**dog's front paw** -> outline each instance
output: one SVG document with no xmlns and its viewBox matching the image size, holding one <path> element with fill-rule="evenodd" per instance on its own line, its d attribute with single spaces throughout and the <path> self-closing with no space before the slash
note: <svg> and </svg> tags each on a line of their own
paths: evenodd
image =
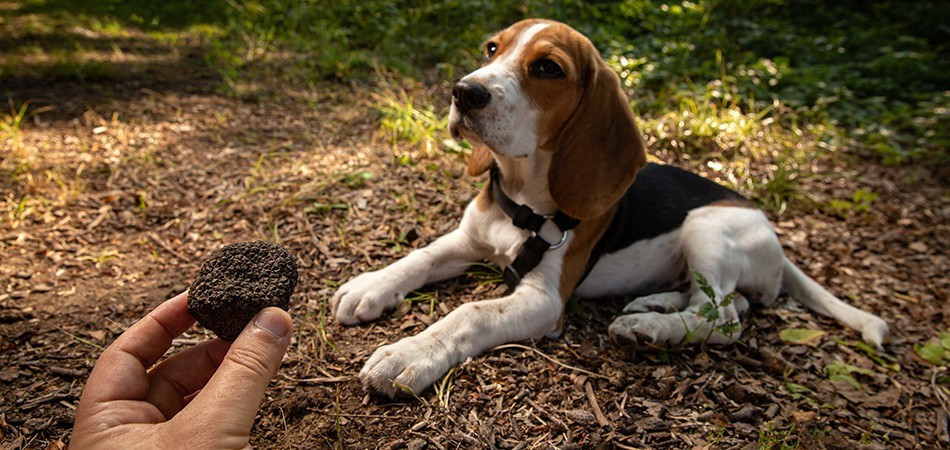
<svg viewBox="0 0 950 450">
<path fill-rule="evenodd" d="M 445 346 L 424 336 L 413 336 L 401 340 L 395 343 L 378 348 L 363 367 L 359 374 L 360 379 L 367 390 L 393 398 L 398 394 L 418 394 L 433 383 L 456 363 L 451 359 Z"/>
<path fill-rule="evenodd" d="M 330 301 L 331 313 L 336 321 L 345 325 L 352 325 L 377 319 L 386 310 L 395 307 L 403 298 L 406 294 L 393 290 L 394 280 L 389 279 L 383 271 L 374 272 L 366 272 L 347 282 L 338 290 Z"/>
</svg>

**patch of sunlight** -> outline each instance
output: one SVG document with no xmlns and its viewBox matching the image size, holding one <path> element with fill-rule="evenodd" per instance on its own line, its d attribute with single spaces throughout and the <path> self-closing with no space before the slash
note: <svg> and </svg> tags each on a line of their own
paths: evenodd
<svg viewBox="0 0 950 450">
<path fill-rule="evenodd" d="M 403 88 L 396 86 L 384 79 L 380 89 L 373 93 L 373 106 L 380 115 L 379 127 L 395 150 L 400 144 L 408 149 L 410 158 L 413 152 L 421 152 L 423 156 L 429 157 L 433 155 L 438 147 L 440 141 L 446 137 L 447 122 L 446 115 L 436 111 L 434 106 L 424 99 L 420 99 L 410 94 Z"/>
<path fill-rule="evenodd" d="M 740 105 L 715 82 L 702 89 L 677 92 L 673 103 L 675 107 L 660 115 L 643 117 L 641 122 L 651 152 L 678 154 L 702 164 L 701 170 L 710 171 L 707 175 L 747 195 L 767 210 L 779 215 L 785 212 L 789 200 L 804 197 L 796 190 L 799 182 L 812 173 L 811 166 L 819 159 L 840 149 L 843 144 L 842 132 L 832 125 L 820 123 L 799 127 L 796 112 L 776 101 L 767 107 L 758 110 L 753 106 Z"/>
</svg>

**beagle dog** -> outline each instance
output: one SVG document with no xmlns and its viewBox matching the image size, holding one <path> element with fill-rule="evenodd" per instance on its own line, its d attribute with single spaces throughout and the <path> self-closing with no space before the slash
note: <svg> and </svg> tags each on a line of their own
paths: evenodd
<svg viewBox="0 0 950 450">
<path fill-rule="evenodd" d="M 358 375 L 367 389 L 391 397 L 404 388 L 418 394 L 455 365 L 503 343 L 559 336 L 566 303 L 573 292 L 582 297 L 638 295 L 608 327 L 613 345 L 640 348 L 679 344 L 688 339 L 724 345 L 739 338 L 739 318 L 752 301 L 769 306 L 783 290 L 816 312 L 827 315 L 860 332 L 866 342 L 879 348 L 889 329 L 883 319 L 846 304 L 824 289 L 786 258 L 767 217 L 739 194 L 694 174 L 669 166 L 646 163 L 644 144 L 617 74 L 602 60 L 590 40 L 565 24 L 544 20 L 523 20 L 498 33 L 484 44 L 485 63 L 455 84 L 448 125 L 453 136 L 476 144 L 466 171 L 475 176 L 491 170 L 490 182 L 467 207 L 458 228 L 381 270 L 364 273 L 344 284 L 330 300 L 334 320 L 347 325 L 371 321 L 398 304 L 412 289 L 462 274 L 473 261 L 489 260 L 505 269 L 505 280 L 512 289 L 501 298 L 465 303 L 417 335 L 377 348 Z M 686 290 L 661 292 L 679 280 L 685 281 Z"/>
</svg>

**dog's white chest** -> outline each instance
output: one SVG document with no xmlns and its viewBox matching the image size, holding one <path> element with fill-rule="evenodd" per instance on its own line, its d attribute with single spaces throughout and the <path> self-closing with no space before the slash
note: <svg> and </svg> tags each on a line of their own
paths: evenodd
<svg viewBox="0 0 950 450">
<path fill-rule="evenodd" d="M 491 254 L 487 259 L 500 267 L 508 266 L 517 256 L 523 245 L 531 236 L 531 232 L 517 227 L 512 222 L 498 207 L 494 205 L 485 211 L 471 211 L 476 208 L 473 203 L 469 208 L 464 217 L 461 226 L 470 237 L 486 246 Z M 541 229 L 541 236 L 549 242 L 555 243 L 560 241 L 562 236 L 556 225 L 549 221 Z"/>
</svg>

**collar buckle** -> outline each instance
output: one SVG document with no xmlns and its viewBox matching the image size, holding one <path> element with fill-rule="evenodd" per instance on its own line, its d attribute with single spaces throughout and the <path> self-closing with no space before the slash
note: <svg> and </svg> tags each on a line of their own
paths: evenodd
<svg viewBox="0 0 950 450">
<path fill-rule="evenodd" d="M 516 226 L 531 232 L 531 237 L 522 245 L 516 258 L 509 266 L 505 267 L 503 279 L 511 291 L 520 283 L 523 277 L 540 263 L 544 255 L 548 250 L 557 249 L 565 245 L 568 239 L 569 231 L 578 225 L 579 221 L 559 211 L 553 214 L 540 215 L 534 212 L 529 206 L 516 203 L 502 190 L 500 181 L 501 177 L 500 169 L 495 165 L 491 168 L 490 177 L 491 189 L 496 202 L 505 214 L 512 219 L 512 223 Z M 552 245 L 538 235 L 542 226 L 549 220 L 553 222 L 562 233 L 560 240 Z"/>
<path fill-rule="evenodd" d="M 549 246 L 549 250 L 551 250 L 559 248 L 563 246 L 567 241 L 568 235 L 568 231 L 570 230 L 563 230 L 562 232 L 562 236 L 559 242 L 552 244 Z"/>
</svg>

